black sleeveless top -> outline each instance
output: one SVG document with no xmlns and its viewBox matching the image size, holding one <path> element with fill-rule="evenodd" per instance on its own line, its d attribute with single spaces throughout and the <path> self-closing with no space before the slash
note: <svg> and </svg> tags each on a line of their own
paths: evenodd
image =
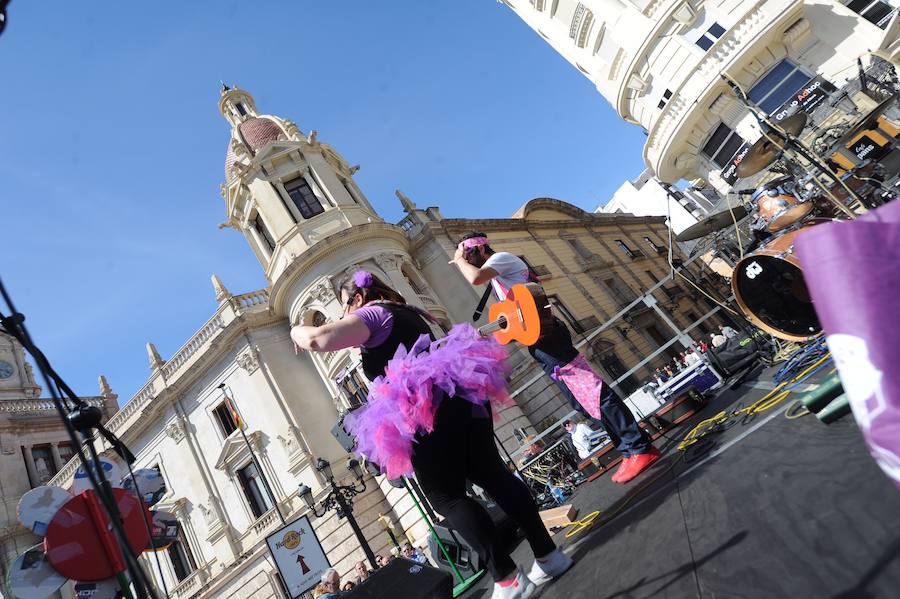
<svg viewBox="0 0 900 599">
<path fill-rule="evenodd" d="M 384 304 L 377 304 L 386 309 L 392 314 L 393 320 L 392 329 L 385 342 L 378 346 L 369 348 L 361 346 L 363 372 L 370 381 L 384 374 L 387 363 L 394 357 L 398 347 L 402 344 L 408 352 L 422 334 L 427 334 L 433 342 L 434 338 L 432 332 L 424 318 L 413 309 L 403 305 L 382 303 Z"/>
</svg>

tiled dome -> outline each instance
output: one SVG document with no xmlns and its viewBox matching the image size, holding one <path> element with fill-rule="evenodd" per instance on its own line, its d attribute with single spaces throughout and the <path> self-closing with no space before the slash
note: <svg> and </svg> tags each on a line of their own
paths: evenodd
<svg viewBox="0 0 900 599">
<path fill-rule="evenodd" d="M 239 125 L 238 129 L 241 138 L 254 154 L 261 148 L 268 143 L 278 138 L 279 135 L 284 135 L 283 131 L 273 120 L 266 118 L 251 117 Z M 225 162 L 225 174 L 227 182 L 233 179 L 232 166 L 236 162 L 237 158 L 233 152 L 229 140 Z"/>
</svg>

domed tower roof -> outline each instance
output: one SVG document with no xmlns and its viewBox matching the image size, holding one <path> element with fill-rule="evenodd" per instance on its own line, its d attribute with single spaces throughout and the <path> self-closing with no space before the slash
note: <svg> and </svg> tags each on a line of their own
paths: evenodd
<svg viewBox="0 0 900 599">
<path fill-rule="evenodd" d="M 239 138 L 249 149 L 253 154 L 268 143 L 276 139 L 280 136 L 284 137 L 285 133 L 274 120 L 263 117 L 251 117 L 237 125 L 237 134 Z M 225 161 L 225 175 L 228 183 L 234 178 L 232 167 L 237 158 L 229 141 Z"/>
</svg>

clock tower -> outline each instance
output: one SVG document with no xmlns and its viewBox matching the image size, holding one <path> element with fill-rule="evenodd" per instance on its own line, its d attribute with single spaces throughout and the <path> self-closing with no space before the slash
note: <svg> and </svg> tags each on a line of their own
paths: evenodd
<svg viewBox="0 0 900 599">
<path fill-rule="evenodd" d="M 36 384 L 31 366 L 25 359 L 24 350 L 17 340 L 6 334 L 0 333 L 0 400 L 34 399 L 39 397 L 42 388 Z"/>
</svg>

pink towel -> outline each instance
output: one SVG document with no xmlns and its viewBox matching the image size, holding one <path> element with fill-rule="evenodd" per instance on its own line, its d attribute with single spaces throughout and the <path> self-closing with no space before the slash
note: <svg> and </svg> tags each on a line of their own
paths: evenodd
<svg viewBox="0 0 900 599">
<path fill-rule="evenodd" d="M 599 404 L 600 395 L 604 383 L 601 377 L 596 374 L 583 355 L 579 354 L 577 357 L 563 367 L 556 366 L 551 378 L 563 382 L 591 417 L 598 419 L 602 418 Z"/>
</svg>

